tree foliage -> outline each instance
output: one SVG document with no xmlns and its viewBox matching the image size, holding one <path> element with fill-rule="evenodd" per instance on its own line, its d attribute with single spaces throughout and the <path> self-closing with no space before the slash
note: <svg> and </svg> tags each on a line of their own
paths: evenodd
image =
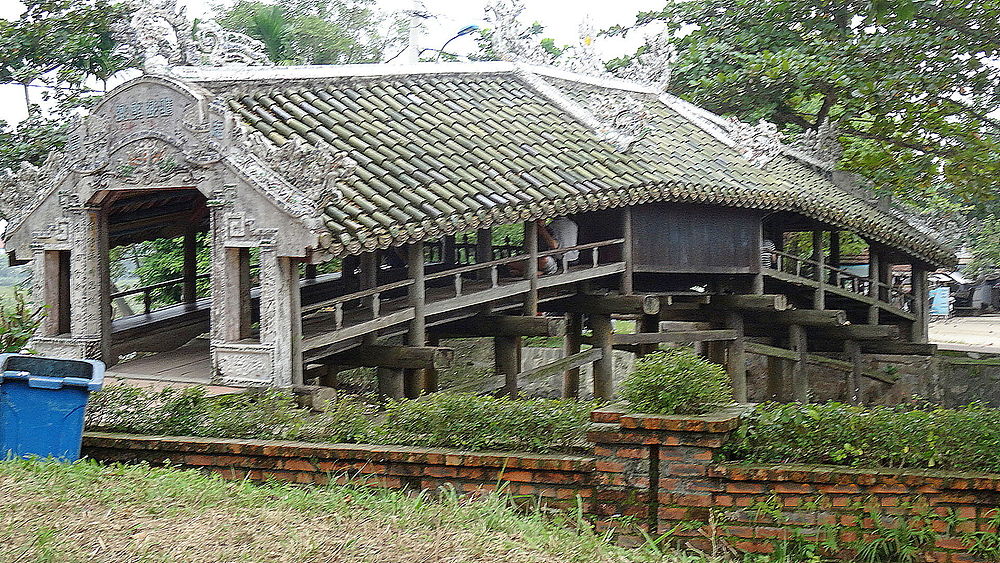
<svg viewBox="0 0 1000 563">
<path fill-rule="evenodd" d="M 285 0 L 278 4 L 249 0 L 241 0 L 219 15 L 218 22 L 224 27 L 247 34 L 264 42 L 270 58 L 278 64 L 338 64 L 379 62 L 386 53 L 402 41 L 406 28 L 402 20 L 378 11 L 372 1 L 351 2 L 340 0 Z"/>
<path fill-rule="evenodd" d="M 997 195 L 1000 160 L 996 123 L 987 115 L 1000 104 L 1000 69 L 989 61 L 1000 55 L 1000 5 L 994 2 L 898 0 L 693 0 L 668 3 L 661 11 L 638 14 L 637 26 L 659 21 L 665 24 L 677 54 L 669 89 L 680 96 L 716 112 L 750 121 L 767 119 L 791 136 L 819 127 L 826 119 L 839 124 L 845 151 L 839 167 L 865 174 L 877 188 L 914 199 L 945 184 L 968 200 Z M 612 66 L 629 64 L 629 57 L 613 61 Z M 627 29 L 617 28 L 611 33 L 627 33 Z"/>
</svg>

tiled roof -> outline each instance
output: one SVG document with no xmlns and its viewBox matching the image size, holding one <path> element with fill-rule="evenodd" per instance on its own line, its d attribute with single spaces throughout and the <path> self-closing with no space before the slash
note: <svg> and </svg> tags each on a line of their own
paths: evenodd
<svg viewBox="0 0 1000 563">
<path fill-rule="evenodd" d="M 359 164 L 352 178 L 344 184 L 342 200 L 327 207 L 325 223 L 334 236 L 333 251 L 353 253 L 487 226 L 650 201 L 687 201 L 795 212 L 866 235 L 937 265 L 954 261 L 951 250 L 833 184 L 824 173 L 784 155 L 760 167 L 640 86 L 629 90 L 565 76 L 544 76 L 516 66 L 491 72 L 463 72 L 458 64 L 455 72 L 370 73 L 353 76 L 343 66 L 336 76 L 278 80 L 189 79 L 221 96 L 242 120 L 278 145 L 294 139 L 347 151 Z M 626 151 L 603 139 L 586 118 L 595 97 L 618 99 L 628 96 L 642 104 L 651 116 L 648 133 Z"/>
</svg>

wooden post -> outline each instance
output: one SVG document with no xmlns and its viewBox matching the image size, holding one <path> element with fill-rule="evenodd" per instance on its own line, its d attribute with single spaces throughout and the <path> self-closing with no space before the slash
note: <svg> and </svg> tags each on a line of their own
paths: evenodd
<svg viewBox="0 0 1000 563">
<path fill-rule="evenodd" d="M 375 288 L 378 284 L 379 258 L 377 251 L 362 253 L 359 258 L 359 274 L 358 281 L 360 290 L 366 290 Z M 373 332 L 368 332 L 362 338 L 363 344 L 371 345 L 375 343 L 377 338 L 377 333 Z M 361 303 L 365 307 L 373 311 L 373 301 L 379 298 L 376 294 L 367 299 L 368 303 Z"/>
<path fill-rule="evenodd" d="M 424 346 L 426 342 L 426 322 L 425 318 L 426 298 L 424 259 L 424 246 L 421 241 L 408 245 L 408 276 L 414 281 L 409 287 L 409 301 L 414 310 L 414 318 L 410 322 L 408 334 L 408 345 L 413 346 Z M 406 397 L 415 398 L 420 395 L 423 375 L 419 370 L 404 370 L 404 384 Z"/>
<path fill-rule="evenodd" d="M 528 256 L 529 256 L 525 274 L 529 281 L 530 290 L 525 299 L 524 306 L 524 314 L 528 316 L 535 316 L 538 312 L 538 277 L 539 273 L 538 266 L 538 226 L 536 221 L 526 221 L 524 224 L 524 241 Z"/>
<path fill-rule="evenodd" d="M 913 309 L 912 313 L 916 317 L 912 325 L 911 334 L 911 340 L 916 343 L 927 343 L 928 339 L 928 325 L 929 321 L 928 308 L 928 271 L 914 262 L 911 266 L 911 292 L 913 299 Z"/>
<path fill-rule="evenodd" d="M 878 248 L 874 243 L 870 243 L 868 251 L 869 257 L 868 273 L 869 287 L 869 296 L 877 300 L 880 300 L 879 275 L 881 262 Z M 878 305 L 870 305 L 868 311 L 868 324 L 878 324 L 880 308 Z"/>
<path fill-rule="evenodd" d="M 813 309 L 821 310 L 825 308 L 825 296 L 826 272 L 824 266 L 824 240 L 823 231 L 814 230 L 812 234 L 812 245 L 813 247 L 812 258 L 815 263 L 816 272 L 814 274 L 814 278 L 819 284 L 813 295 Z"/>
<path fill-rule="evenodd" d="M 732 312 L 727 315 L 726 328 L 737 331 L 737 339 L 727 342 L 726 368 L 732 382 L 734 398 L 737 402 L 744 403 L 748 401 L 746 362 L 744 334 L 744 319 L 741 313 Z"/>
<path fill-rule="evenodd" d="M 578 313 L 568 313 L 565 315 L 566 323 L 566 331 L 564 339 L 564 356 L 567 357 L 579 353 L 581 350 L 582 315 Z M 580 368 L 574 368 L 564 371 L 561 396 L 564 398 L 579 398 Z"/>
<path fill-rule="evenodd" d="M 804 403 L 809 401 L 809 385 L 807 369 L 807 361 L 808 351 L 806 329 L 800 325 L 789 325 L 789 348 L 798 355 L 797 359 L 792 361 L 791 372 L 792 396 L 793 400 Z"/>
<path fill-rule="evenodd" d="M 182 294 L 182 302 L 186 304 L 193 304 L 197 299 L 197 244 L 196 233 L 193 229 L 189 229 L 184 233 L 183 242 L 183 260 L 182 275 L 183 279 Z"/>
<path fill-rule="evenodd" d="M 518 376 L 520 372 L 520 350 L 521 338 L 513 336 L 494 337 L 495 353 L 495 363 L 497 375 L 504 375 L 504 394 L 512 398 L 516 398 L 518 393 Z"/>
<path fill-rule="evenodd" d="M 852 340 L 846 340 L 844 343 L 844 350 L 852 367 L 847 376 L 847 386 L 845 399 L 849 404 L 860 405 L 860 398 L 859 383 L 862 371 L 861 356 L 861 348 L 859 342 Z"/>
<path fill-rule="evenodd" d="M 637 322 L 640 333 L 656 333 L 660 332 L 660 319 L 658 314 L 653 315 L 643 314 Z M 658 350 L 659 344 L 641 344 L 636 355 L 640 357 Z"/>
<path fill-rule="evenodd" d="M 379 397 L 393 399 L 400 399 L 405 397 L 404 370 L 387 368 L 378 368 L 376 372 L 378 387 Z"/>
<path fill-rule="evenodd" d="M 439 388 L 439 373 L 436 367 L 433 366 L 423 370 L 424 374 L 424 380 L 422 386 L 424 391 L 429 392 L 437 392 Z M 440 339 L 437 335 L 432 333 L 427 335 L 427 345 L 437 347 L 440 343 Z"/>
<path fill-rule="evenodd" d="M 445 235 L 442 240 L 442 260 L 445 264 L 452 265 L 457 264 L 456 244 L 455 235 Z"/>
<path fill-rule="evenodd" d="M 837 230 L 832 230 L 830 233 L 830 251 L 829 262 L 830 266 L 840 269 L 841 263 L 841 233 Z M 839 272 L 831 272 L 830 283 L 840 288 L 840 283 L 841 281 Z"/>
<path fill-rule="evenodd" d="M 476 236 L 475 263 L 485 263 L 493 260 L 492 241 L 492 228 L 486 228 L 484 229 L 478 229 Z M 489 279 L 489 272 L 481 273 L 485 279 Z"/>
<path fill-rule="evenodd" d="M 602 350 L 602 358 L 593 363 L 593 395 L 595 399 L 610 400 L 613 395 L 613 326 L 611 316 L 606 314 L 595 314 L 590 316 L 590 324 L 593 334 L 593 346 Z"/>
<path fill-rule="evenodd" d="M 757 273 L 753 275 L 751 282 L 750 293 L 759 295 L 764 293 L 765 289 L 764 284 L 764 274 L 760 271 L 763 266 L 762 261 L 765 235 L 762 221 L 758 228 L 758 247 L 759 253 L 756 264 Z M 777 266 L 774 262 L 774 255 L 770 255 L 771 267 L 776 268 Z M 775 241 L 775 245 L 779 244 Z"/>
<path fill-rule="evenodd" d="M 623 211 L 623 235 L 624 241 L 622 251 L 625 268 L 622 278 L 621 289 L 621 293 L 628 295 L 633 294 L 634 282 L 633 245 L 632 211 L 631 207 L 626 207 Z"/>
</svg>

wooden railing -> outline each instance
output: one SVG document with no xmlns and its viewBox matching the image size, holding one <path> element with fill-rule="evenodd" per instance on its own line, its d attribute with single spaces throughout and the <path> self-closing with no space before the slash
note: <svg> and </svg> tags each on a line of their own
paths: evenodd
<svg viewBox="0 0 1000 563">
<path fill-rule="evenodd" d="M 141 294 L 144 314 L 149 315 L 152 309 L 152 302 L 153 292 L 175 287 L 181 285 L 185 282 L 184 278 L 177 278 L 145 286 L 133 288 L 113 293 L 109 296 L 112 300 L 129 296 Z M 195 276 L 195 281 L 209 279 L 210 274 L 206 273 Z"/>
<path fill-rule="evenodd" d="M 841 268 L 836 267 L 807 258 L 779 251 L 771 251 L 775 258 L 772 269 L 800 277 L 818 281 L 826 285 L 834 286 L 857 294 L 870 296 L 883 302 L 891 304 L 905 311 L 912 311 L 913 295 L 901 288 L 862 276 Z M 817 271 L 822 271 L 823 275 L 817 277 Z"/>
<path fill-rule="evenodd" d="M 485 262 L 469 264 L 425 275 L 425 287 L 432 285 L 435 281 L 451 278 L 455 297 L 460 297 L 467 294 L 467 281 L 488 282 L 485 287 L 479 287 L 478 292 L 500 287 L 503 267 L 529 260 L 530 256 L 522 250 L 521 253 Z M 326 311 L 333 311 L 334 330 L 344 329 L 344 313 L 349 304 L 360 301 L 360 307 L 366 307 L 369 313 L 361 323 L 380 318 L 383 294 L 410 287 L 415 281 L 411 279 L 405 279 L 321 301 L 301 307 L 303 314 L 310 314 Z M 625 240 L 620 238 L 541 252 L 538 253 L 538 257 L 553 256 L 559 264 L 558 271 L 549 275 L 554 276 L 568 272 L 570 267 L 566 254 L 573 251 L 581 252 L 579 263 L 583 261 L 584 255 L 589 253 L 588 260 L 584 264 L 591 269 L 600 265 L 600 249 L 623 244 Z"/>
</svg>

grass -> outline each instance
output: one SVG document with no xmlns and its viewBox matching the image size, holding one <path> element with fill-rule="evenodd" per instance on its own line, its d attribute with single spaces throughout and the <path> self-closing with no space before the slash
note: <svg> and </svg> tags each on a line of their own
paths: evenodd
<svg viewBox="0 0 1000 563">
<path fill-rule="evenodd" d="M 347 486 L 303 487 L 274 483 L 262 485 L 226 481 L 194 471 L 138 465 L 102 465 L 88 460 L 69 465 L 48 462 L 19 460 L 0 462 L 0 561 L 11 563 L 48 562 L 212 563 L 219 562 L 485 562 L 634 562 L 695 563 L 704 559 L 691 555 L 662 555 L 652 546 L 630 549 L 613 546 L 575 514 L 513 509 L 510 497 L 494 492 L 464 499 L 447 490 L 432 496 Z"/>
</svg>

